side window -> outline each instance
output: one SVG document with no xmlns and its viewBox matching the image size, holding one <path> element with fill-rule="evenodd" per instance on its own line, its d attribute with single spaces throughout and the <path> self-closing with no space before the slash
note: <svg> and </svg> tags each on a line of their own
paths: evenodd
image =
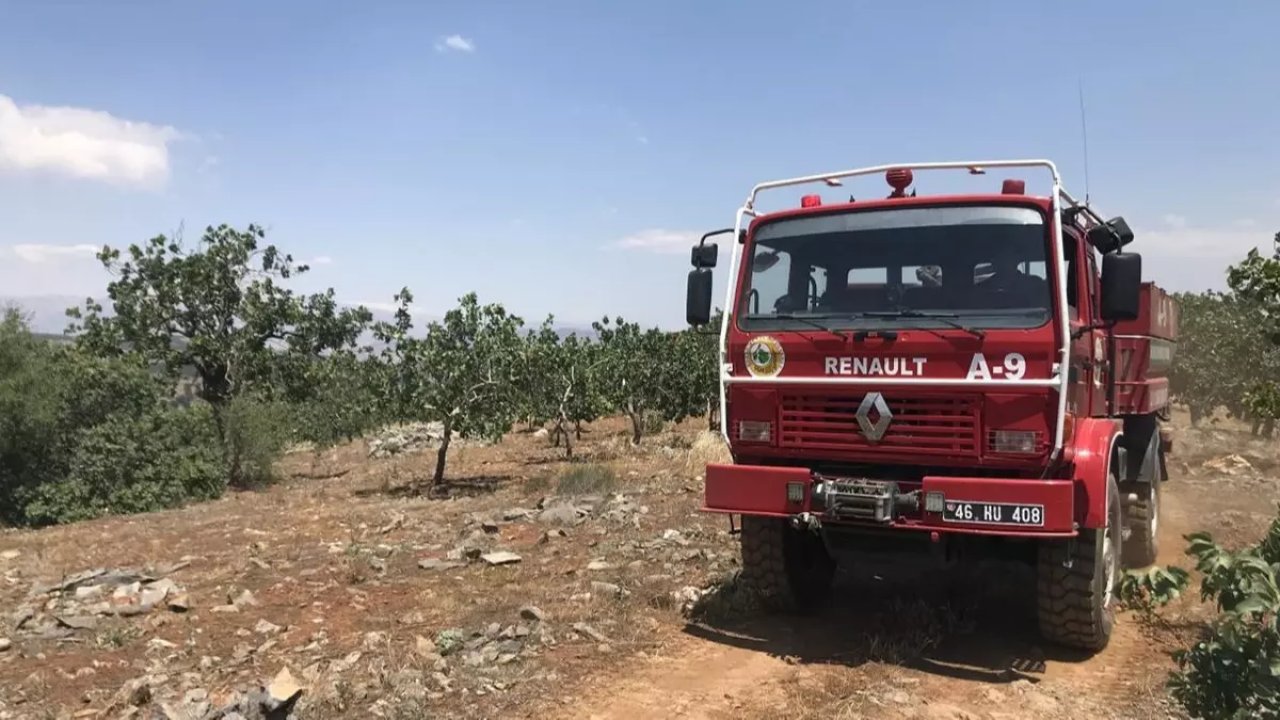
<svg viewBox="0 0 1280 720">
<path fill-rule="evenodd" d="M 744 297 L 744 314 L 770 314 L 780 310 L 789 312 L 804 309 L 802 295 L 799 299 L 800 307 L 791 307 L 795 299 L 788 297 L 789 283 L 791 271 L 791 257 L 789 253 L 781 252 L 776 255 L 776 260 L 771 263 L 761 261 L 758 256 L 753 262 L 750 284 L 751 289 Z"/>
<path fill-rule="evenodd" d="M 904 289 L 923 287 L 940 287 L 942 283 L 942 270 L 940 266 L 934 265 L 923 265 L 921 266 L 905 266 L 901 267 L 900 283 Z"/>
<path fill-rule="evenodd" d="M 887 284 L 888 278 L 887 268 L 881 267 L 877 268 L 854 268 L 849 271 L 847 279 L 847 284 L 851 286 L 865 286 L 869 285 L 873 286 L 877 285 L 882 286 Z"/>
<path fill-rule="evenodd" d="M 1019 264 L 1019 270 L 1025 274 L 1034 277 L 1047 280 L 1047 270 L 1046 263 L 1042 261 L 1035 261 L 1031 262 L 1024 262 Z"/>
</svg>

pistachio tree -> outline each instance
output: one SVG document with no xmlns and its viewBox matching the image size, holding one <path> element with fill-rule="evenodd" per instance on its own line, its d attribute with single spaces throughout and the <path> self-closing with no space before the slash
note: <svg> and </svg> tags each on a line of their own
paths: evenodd
<svg viewBox="0 0 1280 720">
<path fill-rule="evenodd" d="M 600 351 L 600 393 L 612 409 L 625 415 L 632 425 L 632 444 L 639 444 L 644 433 L 646 417 L 655 416 L 667 421 L 678 421 L 695 413 L 693 397 L 701 395 L 693 388 L 700 386 L 695 370 L 688 362 L 690 344 L 678 333 L 666 333 L 657 328 L 645 329 L 620 317 L 611 322 L 607 317 L 593 326 L 599 337 Z"/>
<path fill-rule="evenodd" d="M 1170 376 L 1171 391 L 1174 397 L 1189 408 L 1193 424 L 1197 424 L 1219 407 L 1225 406 L 1239 416 L 1245 409 L 1243 402 L 1246 393 L 1255 383 L 1263 360 L 1270 350 L 1261 332 L 1257 314 L 1252 304 L 1231 293 L 1206 292 L 1202 293 L 1180 293 L 1174 297 L 1180 309 L 1178 346 Z"/>
<path fill-rule="evenodd" d="M 551 421 L 553 443 L 564 448 L 566 457 L 572 458 L 574 440 L 580 437 L 582 424 L 596 419 L 604 409 L 604 402 L 598 392 L 602 355 L 599 345 L 574 334 L 563 337 L 553 328 L 553 318 L 549 317 L 538 330 L 529 337 L 527 354 L 529 375 L 521 381 L 532 408 L 531 415 L 541 423 Z"/>
<path fill-rule="evenodd" d="M 521 372 L 521 319 L 510 314 L 499 304 L 481 305 L 473 292 L 461 297 L 457 307 L 448 311 L 442 321 L 429 323 L 423 336 L 414 336 L 411 314 L 413 295 L 406 287 L 395 298 L 398 304 L 394 321 L 375 325 L 375 336 L 386 345 L 383 355 L 386 366 L 385 403 L 404 419 L 441 423 L 442 433 L 432 482 L 433 488 L 444 481 L 447 456 L 453 437 L 497 440 L 510 430 L 518 413 L 518 398 L 515 391 Z"/>
<path fill-rule="evenodd" d="M 1245 405 L 1251 416 L 1254 432 L 1270 436 L 1280 415 L 1280 353 L 1280 231 L 1273 237 L 1273 251 L 1265 256 L 1255 249 L 1251 249 L 1244 260 L 1228 269 L 1228 284 L 1246 311 L 1247 336 L 1251 346 L 1246 354 L 1234 355 L 1232 366 L 1244 375 L 1247 387 L 1243 395 Z"/>
<path fill-rule="evenodd" d="M 331 350 L 353 347 L 372 317 L 364 308 L 342 308 L 336 303 L 332 289 L 320 294 L 299 295 L 284 284 L 309 269 L 275 246 L 264 243 L 265 231 L 255 224 L 241 230 L 225 225 L 207 228 L 194 247 L 186 247 L 181 239 L 160 235 L 124 250 L 104 246 L 96 257 L 114 278 L 106 287 L 112 313 L 93 300 L 67 312 L 73 321 L 69 329 L 81 349 L 101 357 L 135 353 L 176 382 L 184 372 L 193 372 L 198 380 L 195 394 L 210 404 L 223 449 L 231 484 L 242 485 L 243 476 L 241 458 L 228 425 L 228 409 L 234 400 L 269 386 L 270 369 L 280 354 L 316 356 Z"/>
</svg>

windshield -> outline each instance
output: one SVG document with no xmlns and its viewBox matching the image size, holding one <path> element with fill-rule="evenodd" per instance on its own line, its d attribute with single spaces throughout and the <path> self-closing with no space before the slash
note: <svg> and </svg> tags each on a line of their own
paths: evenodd
<svg viewBox="0 0 1280 720">
<path fill-rule="evenodd" d="M 756 230 L 747 281 L 739 296 L 739 323 L 745 330 L 804 329 L 820 318 L 822 326 L 838 328 L 871 328 L 892 326 L 953 327 L 958 319 L 968 328 L 1028 328 L 1043 325 L 1050 317 L 1051 295 L 1046 263 L 1048 237 L 1044 216 L 1036 209 L 1007 206 L 950 206 L 854 212 L 785 219 L 762 225 Z"/>
</svg>

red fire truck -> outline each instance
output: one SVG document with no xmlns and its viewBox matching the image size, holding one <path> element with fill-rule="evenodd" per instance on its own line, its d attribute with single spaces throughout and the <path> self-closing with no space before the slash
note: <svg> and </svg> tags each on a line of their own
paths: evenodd
<svg viewBox="0 0 1280 720">
<path fill-rule="evenodd" d="M 1025 559 L 1037 568 L 1039 629 L 1049 641 L 1094 651 L 1107 645 L 1114 620 L 1113 593 L 1123 566 L 1146 566 L 1156 559 L 1161 484 L 1166 480 L 1168 378 L 1178 311 L 1168 294 L 1141 278 L 1141 257 L 1124 249 L 1134 237 L 1123 217 L 1106 220 L 1062 188 L 1056 166 L 1047 159 L 879 166 L 763 183 L 753 188 L 731 229 L 708 233 L 693 250 L 687 297 L 688 322 L 703 327 L 710 319 L 712 276 L 719 252 L 712 236 L 731 233 L 729 275 L 721 333 L 721 428 L 734 462 L 706 467 L 704 511 L 741 516 L 742 580 L 779 607 L 804 607 L 826 596 L 837 564 L 875 553 L 930 552 L 948 563 L 997 554 Z M 1044 173 L 1053 181 L 1047 195 L 1028 194 L 1024 180 L 1011 178 L 981 194 L 931 195 L 911 189 L 917 173 L 932 178 L 944 171 Z M 883 175 L 891 189 L 886 198 L 830 201 L 820 191 L 864 175 Z M 762 192 L 817 185 L 794 207 L 766 213 L 755 208 Z"/>
</svg>

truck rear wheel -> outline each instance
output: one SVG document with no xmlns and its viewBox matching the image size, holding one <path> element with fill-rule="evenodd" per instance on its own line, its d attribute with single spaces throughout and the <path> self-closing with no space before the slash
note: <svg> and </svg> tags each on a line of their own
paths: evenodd
<svg viewBox="0 0 1280 720">
<path fill-rule="evenodd" d="M 828 553 L 819 535 L 808 530 L 793 528 L 787 519 L 743 515 L 741 536 L 742 558 L 742 582 L 770 610 L 803 610 L 812 608 L 825 598 L 831 586 L 836 565 Z"/>
<path fill-rule="evenodd" d="M 1123 545 L 1123 561 L 1127 568 L 1140 568 L 1147 567 L 1155 563 L 1158 553 L 1158 527 L 1160 510 L 1161 488 L 1164 480 L 1163 469 L 1163 458 L 1159 457 L 1154 465 L 1154 470 L 1148 482 L 1134 483 L 1127 488 L 1127 494 L 1133 498 L 1125 504 L 1126 535 Z"/>
<path fill-rule="evenodd" d="M 1120 561 L 1123 519 L 1116 475 L 1110 474 L 1107 484 L 1106 525 L 1101 529 L 1082 529 L 1074 541 L 1044 541 L 1039 545 L 1037 583 L 1039 627 L 1042 635 L 1048 640 L 1065 646 L 1093 651 L 1106 647 L 1112 632 L 1115 612 L 1113 598 L 1121 569 Z"/>
</svg>

